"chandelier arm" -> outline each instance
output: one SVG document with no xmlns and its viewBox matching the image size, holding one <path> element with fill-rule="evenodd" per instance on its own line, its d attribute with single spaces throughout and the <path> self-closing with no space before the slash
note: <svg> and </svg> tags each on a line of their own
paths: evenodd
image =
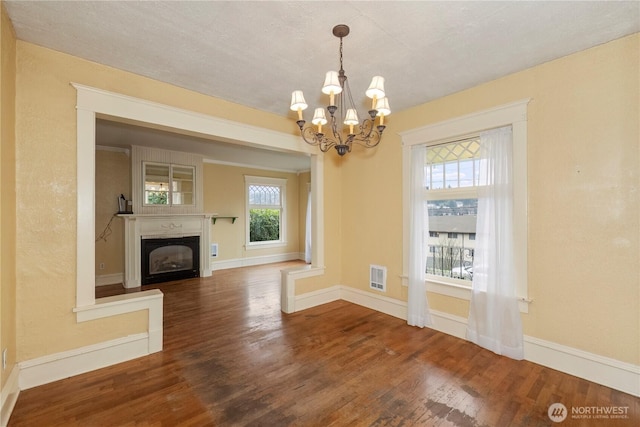
<svg viewBox="0 0 640 427">
<path fill-rule="evenodd" d="M 320 145 L 322 138 L 322 134 L 318 134 L 311 125 L 308 125 L 301 129 L 301 136 L 305 142 L 311 145 Z"/>
<path fill-rule="evenodd" d="M 368 139 L 371 135 L 374 129 L 374 124 L 375 124 L 374 120 L 370 119 L 366 119 L 359 125 L 360 133 L 356 136 L 358 136 L 360 140 Z"/>
<path fill-rule="evenodd" d="M 366 136 L 362 133 L 355 135 L 351 142 L 368 148 L 372 148 L 378 145 L 381 140 L 382 134 L 376 130 L 370 130 Z"/>
<path fill-rule="evenodd" d="M 328 151 L 333 147 L 337 145 L 335 141 L 329 140 L 327 138 L 323 138 L 320 144 L 319 145 L 320 150 L 324 153 Z"/>
<path fill-rule="evenodd" d="M 322 133 L 317 133 L 312 125 L 305 125 L 301 130 L 301 135 L 304 141 L 309 144 L 314 146 L 318 146 L 322 152 L 326 152 L 338 143 L 329 139 Z"/>
</svg>

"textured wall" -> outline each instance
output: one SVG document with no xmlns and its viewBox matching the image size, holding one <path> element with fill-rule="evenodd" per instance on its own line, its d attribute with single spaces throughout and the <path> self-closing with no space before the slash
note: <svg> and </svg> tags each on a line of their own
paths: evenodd
<svg viewBox="0 0 640 427">
<path fill-rule="evenodd" d="M 299 244 L 299 221 L 304 219 L 299 217 L 299 193 L 298 176 L 294 173 L 290 173 L 271 171 L 242 167 L 204 163 L 204 202 L 205 212 L 215 213 L 221 216 L 238 216 L 237 220 L 232 224 L 230 219 L 219 219 L 211 229 L 211 240 L 219 244 L 219 254 L 216 261 L 298 252 L 302 250 Z M 246 221 L 245 184 L 244 175 L 286 179 L 287 183 L 286 201 L 287 205 L 287 229 L 286 233 L 287 245 L 281 247 L 245 250 L 246 232 L 245 227 Z"/>
<path fill-rule="evenodd" d="M 529 314 L 523 314 L 524 334 L 627 362 L 640 365 L 640 290 L 639 241 L 640 233 L 639 198 L 639 68 L 640 36 L 638 34 L 544 64 L 390 116 L 385 138 L 374 156 L 350 155 L 342 170 L 344 183 L 342 201 L 342 252 L 350 256 L 343 264 L 342 282 L 366 290 L 368 265 L 375 262 L 389 267 L 388 296 L 406 299 L 406 288 L 401 287 L 402 259 L 401 141 L 397 133 L 531 97 L 528 119 L 528 275 L 529 297 L 534 299 Z M 464 317 L 468 315 L 467 301 L 438 295 L 429 295 L 431 308 Z"/>
<path fill-rule="evenodd" d="M 121 218 L 113 217 L 118 210 L 117 198 L 122 194 L 129 200 L 131 199 L 131 168 L 129 155 L 123 152 L 98 150 L 96 152 L 96 204 L 95 213 L 96 243 L 95 248 L 96 276 L 124 273 L 124 232 L 123 228 L 124 222 Z M 104 269 L 100 269 L 100 264 L 104 264 Z M 99 237 L 104 235 L 104 239 Z"/>
<path fill-rule="evenodd" d="M 15 176 L 16 172 L 15 159 L 15 88 L 16 74 L 15 69 L 16 41 L 12 26 L 4 9 L 4 4 L 0 4 L 0 50 L 1 54 L 0 77 L 0 140 L 2 141 L 0 149 L 0 191 L 1 195 L 0 204 L 0 352 L 7 348 L 7 368 L 2 370 L 0 384 L 4 385 L 16 362 L 16 265 L 16 209 Z"/>
</svg>

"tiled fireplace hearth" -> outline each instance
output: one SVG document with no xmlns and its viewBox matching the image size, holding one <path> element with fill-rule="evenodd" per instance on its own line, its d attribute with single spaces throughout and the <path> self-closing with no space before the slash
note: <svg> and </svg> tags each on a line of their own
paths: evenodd
<svg viewBox="0 0 640 427">
<path fill-rule="evenodd" d="M 212 276 L 211 265 L 208 249 L 210 238 L 210 231 L 211 217 L 216 214 L 190 214 L 168 215 L 142 214 L 144 215 L 119 215 L 124 219 L 125 239 L 125 258 L 124 287 L 129 288 L 140 287 L 143 283 L 143 240 L 152 239 L 180 239 L 197 236 L 199 241 L 199 260 L 193 264 L 199 267 L 199 277 L 205 277 Z"/>
</svg>

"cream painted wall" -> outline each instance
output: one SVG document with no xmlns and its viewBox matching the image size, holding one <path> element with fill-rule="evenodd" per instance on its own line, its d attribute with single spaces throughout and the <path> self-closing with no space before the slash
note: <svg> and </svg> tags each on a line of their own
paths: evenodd
<svg viewBox="0 0 640 427">
<path fill-rule="evenodd" d="M 16 51 L 16 41 L 13 29 L 2 2 L 0 6 L 0 50 L 1 54 L 0 73 L 0 137 L 1 141 L 0 152 L 0 312 L 0 354 L 3 349 L 7 349 L 7 366 L 2 371 L 0 377 L 0 389 L 4 385 L 16 362 L 16 242 L 16 205 L 15 182 L 16 178 L 15 151 L 15 91 L 16 71 L 15 67 Z"/>
<path fill-rule="evenodd" d="M 342 282 L 366 291 L 368 264 L 378 263 L 389 267 L 387 296 L 406 300 L 406 288 L 402 287 L 400 277 L 402 267 L 401 142 L 397 133 L 530 97 L 528 121 L 528 172 L 529 214 L 528 273 L 529 297 L 534 300 L 528 314 L 523 314 L 524 334 L 633 364 L 640 365 L 640 224 L 638 191 L 640 176 L 639 135 L 640 101 L 639 76 L 640 34 L 631 36 L 544 64 L 390 116 L 384 139 L 374 156 L 356 150 L 345 159 L 342 172 L 345 185 L 342 190 L 342 215 L 341 252 L 349 255 L 342 264 Z M 430 308 L 464 317 L 468 316 L 468 302 L 430 293 Z"/>
<path fill-rule="evenodd" d="M 78 324 L 71 310 L 75 306 L 76 178 L 75 156 L 76 132 L 75 90 L 69 83 L 74 82 L 214 116 L 278 131 L 296 133 L 295 121 L 223 101 L 23 42 L 19 40 L 16 45 L 17 64 L 16 141 L 17 206 L 20 213 L 16 224 L 17 236 L 17 360 L 21 361 L 146 331 L 146 313 L 136 313 Z M 312 287 L 326 287 L 339 282 L 339 241 L 333 225 L 327 232 L 326 257 L 327 274 L 312 281 Z M 324 188 L 330 194 L 339 195 L 338 168 L 330 161 L 325 163 L 325 177 L 330 184 Z M 339 219 L 340 198 L 326 202 L 325 218 Z M 293 240 L 297 248 L 298 235 Z"/>
<path fill-rule="evenodd" d="M 218 219 L 211 229 L 212 242 L 219 243 L 219 254 L 215 261 L 255 257 L 270 255 L 292 253 L 298 253 L 301 249 L 299 245 L 299 184 L 297 174 L 209 163 L 204 163 L 204 204 L 205 212 L 216 213 L 220 216 L 238 216 L 234 224 L 228 219 Z M 246 232 L 245 227 L 246 220 L 245 189 L 244 175 L 286 179 L 287 183 L 286 201 L 287 205 L 287 246 L 264 249 L 245 249 Z"/>
<path fill-rule="evenodd" d="M 339 157 L 333 150 L 323 155 L 324 193 L 324 258 L 325 264 L 316 267 L 326 267 L 325 275 L 296 280 L 295 295 L 299 295 L 336 285 L 345 284 L 342 280 L 342 218 L 341 212 L 342 194 L 344 185 L 342 178 L 344 159 Z M 348 263 L 349 259 L 343 261 Z"/>
<path fill-rule="evenodd" d="M 124 219 L 112 217 L 118 210 L 117 198 L 122 193 L 127 200 L 131 200 L 131 166 L 129 154 L 119 151 L 108 151 L 97 149 L 96 154 L 96 238 L 105 233 L 105 238 L 97 240 L 95 247 L 96 276 L 124 273 Z M 104 269 L 100 269 L 100 263 L 104 263 Z M 108 226 L 111 231 L 106 231 Z"/>
</svg>

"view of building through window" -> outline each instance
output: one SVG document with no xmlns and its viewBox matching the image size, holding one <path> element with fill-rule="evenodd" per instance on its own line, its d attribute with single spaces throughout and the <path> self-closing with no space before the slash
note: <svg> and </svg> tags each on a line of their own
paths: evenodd
<svg viewBox="0 0 640 427">
<path fill-rule="evenodd" d="M 425 186 L 427 197 L 429 220 L 429 235 L 426 273 L 435 276 L 471 281 L 473 276 L 473 262 L 475 243 L 477 208 L 477 188 L 479 180 L 479 138 L 475 137 L 458 141 L 427 147 L 425 166 Z"/>
<path fill-rule="evenodd" d="M 430 236 L 429 241 L 429 249 L 427 259 L 427 273 L 439 276 L 456 278 L 466 280 L 471 280 L 473 275 L 473 259 L 474 255 L 477 207 L 477 199 L 461 199 L 453 200 L 436 200 L 428 202 Z"/>
</svg>

